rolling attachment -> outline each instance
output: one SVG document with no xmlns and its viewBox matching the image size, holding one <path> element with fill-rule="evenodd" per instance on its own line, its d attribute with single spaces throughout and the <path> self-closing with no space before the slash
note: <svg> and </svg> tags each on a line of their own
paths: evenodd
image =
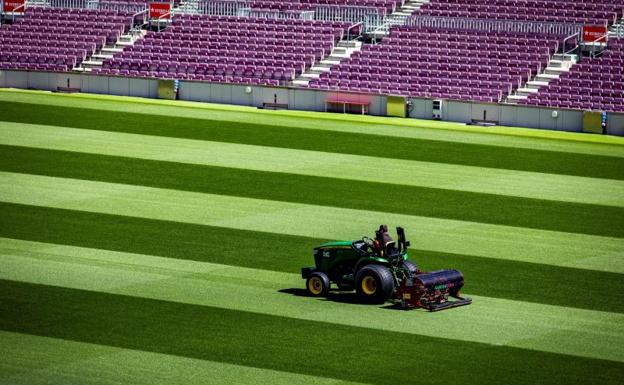
<svg viewBox="0 0 624 385">
<path fill-rule="evenodd" d="M 470 304 L 473 301 L 469 298 L 461 298 L 460 291 L 464 284 L 464 279 L 462 273 L 456 270 L 441 270 L 432 272 L 412 275 L 411 277 L 407 277 L 401 284 L 398 291 L 398 296 L 401 301 L 401 306 L 405 309 L 420 307 L 433 311 L 441 310 Z"/>
</svg>

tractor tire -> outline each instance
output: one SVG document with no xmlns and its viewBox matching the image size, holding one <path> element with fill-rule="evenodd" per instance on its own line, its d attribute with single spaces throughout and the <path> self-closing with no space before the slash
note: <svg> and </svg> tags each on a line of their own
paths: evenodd
<svg viewBox="0 0 624 385">
<path fill-rule="evenodd" d="M 402 262 L 403 269 L 404 268 L 409 274 L 409 275 L 413 276 L 422 272 L 417 266 L 416 264 L 409 260 L 406 260 Z"/>
<path fill-rule="evenodd" d="M 329 292 L 330 285 L 330 281 L 328 277 L 325 273 L 321 272 L 314 272 L 309 277 L 306 282 L 306 287 L 309 294 L 313 296 L 318 297 L 327 296 Z"/>
<path fill-rule="evenodd" d="M 394 291 L 394 279 L 390 270 L 386 266 L 372 264 L 365 266 L 358 271 L 356 275 L 356 291 L 359 298 L 363 303 L 377 304 L 381 304 L 387 301 L 392 295 Z"/>
</svg>

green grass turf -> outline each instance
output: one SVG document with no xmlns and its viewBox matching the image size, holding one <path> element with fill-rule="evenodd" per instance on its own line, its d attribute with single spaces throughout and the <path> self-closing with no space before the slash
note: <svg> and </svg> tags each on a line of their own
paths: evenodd
<svg viewBox="0 0 624 385">
<path fill-rule="evenodd" d="M 181 356 L 255 367 L 376 384 L 448 383 L 461 378 L 464 384 L 497 383 L 503 377 L 507 384 L 566 384 L 580 382 L 602 384 L 618 383 L 624 370 L 624 364 L 614 362 L 514 348 L 352 327 L 215 308 L 14 282 L 2 280 L 0 284 L 0 326 L 2 330 Z"/>
<path fill-rule="evenodd" d="M 389 311 L 388 306 L 363 306 L 354 302 L 354 295 L 350 293 L 332 293 L 328 299 L 313 299 L 303 295 L 302 280 L 299 274 L 294 274 L 144 255 L 23 241 L 1 238 L 0 250 L 3 260 L 0 279 L 168 301 L 306 320 L 436 337 L 440 336 L 439 325 L 444 324 L 444 337 L 449 339 L 531 349 L 540 351 L 624 362 L 624 351 L 618 348 L 624 341 L 624 331 L 620 326 L 624 320 L 624 314 L 609 313 L 471 295 L 474 300 L 473 305 L 450 312 L 428 313 L 424 311 Z"/>
<path fill-rule="evenodd" d="M 390 168 L 384 158 L 268 147 L 142 135 L 51 126 L 14 123 L 3 123 L 0 129 L 0 143 L 6 145 L 97 154 L 232 168 L 315 176 L 383 183 L 393 182 L 405 185 L 552 200 L 624 207 L 624 182 L 619 180 L 591 178 L 456 165 L 394 159 Z"/>
<path fill-rule="evenodd" d="M 370 234 L 371 230 L 380 223 L 400 224 L 406 228 L 406 234 L 419 248 L 443 252 L 474 255 L 491 258 L 513 260 L 624 273 L 624 259 L 620 258 L 624 251 L 624 240 L 619 238 L 559 232 L 399 214 L 321 206 L 156 188 L 23 174 L 0 172 L 0 200 L 13 203 L 173 221 L 264 232 L 273 232 L 318 238 L 351 238 L 356 234 Z"/>
<path fill-rule="evenodd" d="M 622 165 L 622 158 L 606 156 L 556 152 L 464 143 L 460 147 L 455 143 L 440 141 L 413 139 L 398 140 L 392 137 L 334 132 L 297 128 L 203 119 L 160 116 L 122 112 L 112 114 L 106 111 L 68 107 L 49 106 L 4 102 L 2 120 L 12 122 L 36 124 L 48 124 L 52 122 L 56 125 L 70 127 L 172 137 L 258 145 L 359 155 L 370 155 L 392 159 L 414 160 L 506 169 L 624 180 L 624 169 Z"/>
<path fill-rule="evenodd" d="M 100 385 L 121 384 L 144 385 L 221 385 L 225 384 L 248 385 L 268 384 L 275 385 L 359 385 L 334 379 L 223 363 L 127 349 L 7 332 L 0 332 L 0 353 L 4 357 L 0 362 L 0 383 L 16 385 Z"/>
<path fill-rule="evenodd" d="M 151 255 L 294 273 L 299 272 L 301 267 L 313 264 L 311 249 L 327 240 L 279 234 L 227 229 L 189 224 L 30 206 L 0 203 L 0 236 L 9 238 Z M 616 293 L 621 291 L 622 274 L 595 271 L 445 253 L 438 253 L 425 250 L 413 249 L 411 253 L 413 259 L 426 270 L 454 267 L 466 275 L 466 290 L 470 294 L 563 306 L 624 313 L 624 306 L 618 295 L 604 295 L 605 292 Z M 578 290 L 581 283 L 584 290 Z"/>
<path fill-rule="evenodd" d="M 624 227 L 620 226 L 624 213 L 624 207 L 615 207 L 540 200 L 489 194 L 482 194 L 459 191 L 349 180 L 206 166 L 80 153 L 0 145 L 0 170 L 13 172 L 116 183 L 132 184 L 171 189 L 320 205 L 442 218 L 569 232 L 620 237 L 624 237 Z"/>
<path fill-rule="evenodd" d="M 146 99 L 142 98 L 87 94 L 53 94 L 48 92 L 7 89 L 0 89 L 0 102 L 17 102 L 53 106 L 69 106 L 115 112 L 136 112 L 155 115 L 215 119 L 234 122 L 250 122 L 281 126 L 292 126 L 315 129 L 346 132 L 354 134 L 372 134 L 408 138 L 449 141 L 459 143 L 473 143 L 554 151 L 573 152 L 624 157 L 623 147 L 624 138 L 605 135 L 591 135 L 570 132 L 508 127 L 483 127 L 440 121 L 324 113 L 289 110 L 265 110 L 241 106 L 181 101 Z"/>
</svg>

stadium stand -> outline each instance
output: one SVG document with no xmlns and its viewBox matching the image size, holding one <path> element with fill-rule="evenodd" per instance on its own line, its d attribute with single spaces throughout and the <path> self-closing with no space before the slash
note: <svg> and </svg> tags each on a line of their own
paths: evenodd
<svg viewBox="0 0 624 385">
<path fill-rule="evenodd" d="M 575 66 L 568 72 L 562 74 L 545 88 L 525 99 L 520 101 L 521 104 L 588 110 L 618 112 L 624 112 L 624 39 L 609 41 L 609 48 L 598 58 L 591 60 L 586 60 Z"/>
<path fill-rule="evenodd" d="M 132 24 L 132 13 L 126 11 L 28 7 L 23 17 L 19 18 L 14 24 L 3 26 L 0 30 L 0 69 L 10 69 L 56 71 L 68 71 L 72 69 L 108 43 L 115 42 Z"/>
<path fill-rule="evenodd" d="M 622 17 L 623 8 L 621 2 L 609 0 L 483 0 L 433 0 L 421 8 L 422 15 L 470 18 L 539 21 L 566 23 L 612 24 L 618 19 Z"/>
<path fill-rule="evenodd" d="M 530 34 L 495 32 L 445 30 L 399 27 L 391 29 L 390 36 L 377 45 L 369 45 L 351 59 L 320 75 L 319 79 L 310 82 L 311 88 L 333 89 L 401 95 L 497 102 L 522 82 L 527 80 L 548 62 L 550 56 L 557 49 L 558 43 L 555 37 Z M 478 55 L 468 54 L 477 51 Z"/>
<path fill-rule="evenodd" d="M 264 9 L 295 10 L 311 10 L 319 6 L 340 6 L 367 7 L 376 8 L 382 14 L 387 14 L 396 10 L 403 2 L 400 0 L 255 0 L 250 2 L 251 8 Z"/>
<path fill-rule="evenodd" d="M 292 80 L 325 56 L 329 54 L 335 43 L 343 37 L 350 25 L 346 23 L 329 23 L 292 19 L 263 19 L 181 14 L 176 16 L 171 27 L 162 32 L 150 32 L 133 46 L 111 59 L 105 60 L 103 67 L 93 73 L 225 82 L 279 85 Z"/>
<path fill-rule="evenodd" d="M 623 32 L 624 0 L 230 0 L 175 0 L 171 20 L 146 23 L 148 0 L 35 0 L 46 2 L 46 7 L 32 6 L 12 24 L 0 27 L 0 69 L 43 71 L 80 71 L 97 75 L 184 80 L 256 85 L 305 87 L 309 89 L 372 95 L 386 95 L 492 103 L 517 103 L 529 106 L 624 112 L 624 86 L 623 82 L 624 50 L 621 40 L 611 39 L 607 48 L 599 41 L 594 41 L 590 57 L 581 53 L 583 25 L 597 25 Z M 71 8 L 76 5 L 89 8 L 96 4 L 97 9 Z M 353 41 L 362 32 L 368 34 Z"/>
</svg>

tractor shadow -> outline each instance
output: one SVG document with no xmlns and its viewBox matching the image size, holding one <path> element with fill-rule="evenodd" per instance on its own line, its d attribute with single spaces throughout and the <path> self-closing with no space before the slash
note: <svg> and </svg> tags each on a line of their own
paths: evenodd
<svg viewBox="0 0 624 385">
<path fill-rule="evenodd" d="M 316 297 L 311 295 L 306 289 L 296 288 L 280 289 L 278 292 L 280 293 L 293 295 L 299 297 L 306 297 L 312 299 L 316 299 L 341 303 L 365 306 L 375 306 L 383 309 L 396 310 L 403 310 L 399 304 L 394 304 L 388 303 L 381 305 L 368 304 L 360 302 L 355 292 L 341 291 L 332 291 L 325 297 Z"/>
</svg>

